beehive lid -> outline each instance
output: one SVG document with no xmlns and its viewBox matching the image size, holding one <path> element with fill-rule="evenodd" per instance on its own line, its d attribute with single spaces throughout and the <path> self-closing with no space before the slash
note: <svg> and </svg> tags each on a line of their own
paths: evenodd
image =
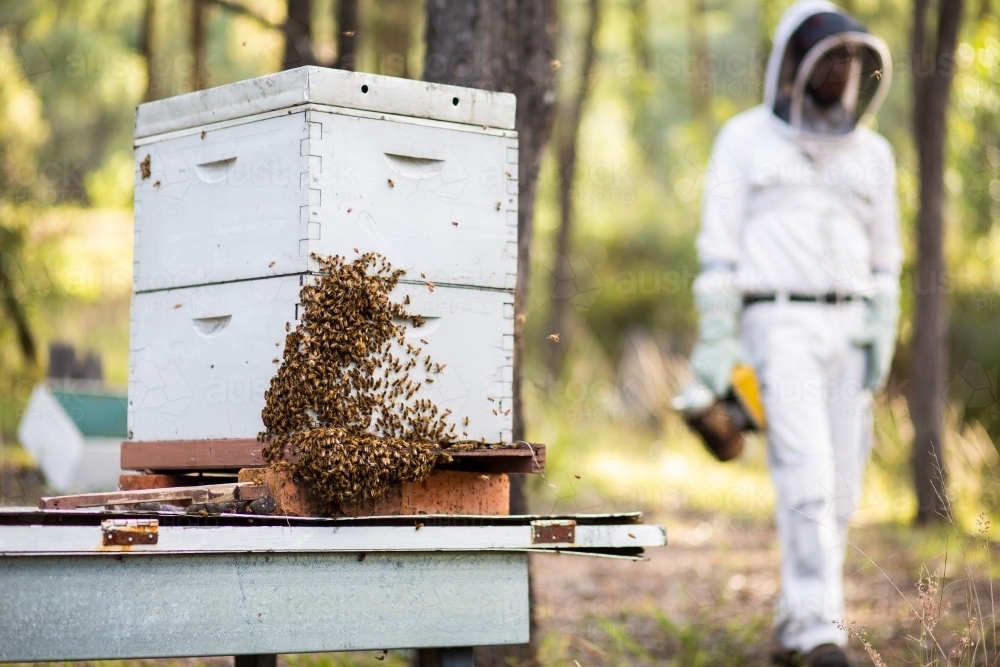
<svg viewBox="0 0 1000 667">
<path fill-rule="evenodd" d="M 136 109 L 135 138 L 141 138 L 313 103 L 357 110 L 503 129 L 514 129 L 516 97 L 510 94 L 327 68 L 309 66 L 143 104 Z"/>
</svg>

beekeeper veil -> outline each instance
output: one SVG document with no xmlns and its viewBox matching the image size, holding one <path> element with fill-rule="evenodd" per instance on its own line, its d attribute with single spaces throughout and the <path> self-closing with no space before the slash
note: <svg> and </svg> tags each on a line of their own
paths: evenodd
<svg viewBox="0 0 1000 667">
<path fill-rule="evenodd" d="M 816 135 L 842 135 L 851 132 L 865 115 L 875 113 L 885 97 L 891 77 L 891 60 L 885 42 L 869 33 L 864 26 L 829 2 L 805 0 L 795 4 L 784 14 L 776 32 L 766 78 L 765 103 L 776 116 L 800 132 Z"/>
</svg>

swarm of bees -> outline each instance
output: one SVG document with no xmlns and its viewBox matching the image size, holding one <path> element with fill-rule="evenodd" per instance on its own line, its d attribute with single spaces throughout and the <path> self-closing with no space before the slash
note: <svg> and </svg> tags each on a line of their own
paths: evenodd
<svg viewBox="0 0 1000 667">
<path fill-rule="evenodd" d="M 376 253 L 365 253 L 350 263 L 340 256 L 313 256 L 321 270 L 314 283 L 304 286 L 300 293 L 300 322 L 286 337 L 282 361 L 265 394 L 266 404 L 262 414 L 266 430 L 257 437 L 266 444 L 262 453 L 270 465 L 291 467 L 293 474 L 334 509 L 337 503 L 373 498 L 385 493 L 391 485 L 426 478 L 439 458 L 450 459 L 441 447 L 472 448 L 477 443 L 459 442 L 455 425 L 447 422 L 450 410 L 440 411 L 432 401 L 416 397 L 423 382 L 433 382 L 432 376 L 445 370 L 419 348 L 405 342 L 406 322 L 419 327 L 423 319 L 405 311 L 409 298 L 397 304 L 388 297 L 405 272 L 393 269 L 387 260 Z M 285 454 L 293 454 L 294 463 L 287 463 Z"/>
</svg>

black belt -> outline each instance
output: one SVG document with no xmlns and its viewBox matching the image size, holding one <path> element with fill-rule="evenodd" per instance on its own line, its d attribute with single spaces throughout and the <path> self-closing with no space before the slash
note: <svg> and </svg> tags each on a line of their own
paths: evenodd
<svg viewBox="0 0 1000 667">
<path fill-rule="evenodd" d="M 855 301 L 865 300 L 864 297 L 858 295 L 842 294 L 832 292 L 822 295 L 788 294 L 787 299 L 789 302 L 812 303 L 817 303 L 833 305 Z M 742 296 L 742 302 L 744 306 L 760 303 L 775 302 L 778 298 L 776 294 L 772 293 L 770 294 L 751 294 Z"/>
</svg>

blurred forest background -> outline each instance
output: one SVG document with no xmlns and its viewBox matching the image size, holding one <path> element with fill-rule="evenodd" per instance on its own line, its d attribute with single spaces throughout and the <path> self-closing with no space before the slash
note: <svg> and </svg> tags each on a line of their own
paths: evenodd
<svg viewBox="0 0 1000 667">
<path fill-rule="evenodd" d="M 684 497 L 695 504 L 718 483 L 731 487 L 766 478 L 761 445 L 733 467 L 712 466 L 666 405 L 685 369 L 681 359 L 693 342 L 695 319 L 689 288 L 697 272 L 694 250 L 704 171 L 714 134 L 726 119 L 760 101 L 770 33 L 787 3 L 779 0 L 558 0 L 554 55 L 557 112 L 552 142 L 543 157 L 536 210 L 524 385 L 527 436 L 549 444 L 554 473 L 533 492 L 539 511 L 566 502 L 577 507 L 657 508 L 672 486 L 697 477 L 706 481 Z M 100 355 L 108 382 L 126 384 L 131 273 L 134 107 L 141 102 L 275 72 L 291 59 L 414 79 L 423 77 L 426 10 L 422 0 L 313 1 L 307 18 L 309 39 L 289 28 L 286 2 L 189 0 L 13 0 L 0 5 L 0 246 L 3 316 L 0 327 L 0 437 L 5 468 L 31 465 L 16 443 L 16 427 L 34 382 L 44 376 L 47 344 L 59 340 Z M 945 457 L 958 518 L 967 522 L 984 512 L 1000 514 L 995 478 L 998 467 L 997 370 L 1000 354 L 1000 27 L 990 0 L 969 4 L 960 27 L 946 143 L 946 235 L 949 371 Z M 861 520 L 911 521 L 915 510 L 909 466 L 912 430 L 904 397 L 916 360 L 911 353 L 918 185 L 909 54 L 913 7 L 907 0 L 846 0 L 841 3 L 887 41 L 894 55 L 895 79 L 876 126 L 896 148 L 907 257 L 903 321 L 892 381 L 879 402 L 875 463 Z M 564 212 L 573 222 L 561 239 Z M 558 330 L 558 347 L 545 338 Z"/>
<path fill-rule="evenodd" d="M 694 251 L 704 173 L 713 137 L 723 121 L 760 102 L 771 33 L 786 0 L 558 0 L 554 52 L 539 55 L 555 75 L 555 126 L 539 172 L 522 392 L 527 439 L 549 444 L 549 470 L 530 490 L 533 511 L 648 511 L 671 526 L 671 543 L 654 571 L 711 586 L 708 596 L 720 603 L 734 600 L 767 616 L 776 590 L 771 495 L 762 443 L 754 440 L 743 459 L 725 466 L 714 463 L 667 406 L 684 373 L 697 322 L 689 291 L 698 269 Z M 59 341 L 100 355 L 107 382 L 127 383 L 133 188 L 132 120 L 140 102 L 272 73 L 290 64 L 321 64 L 401 77 L 423 78 L 427 8 L 440 0 L 295 0 L 291 3 L 265 0 L 9 0 L 0 5 L 0 422 L 0 462 L 8 504 L 27 500 L 11 490 L 34 464 L 17 443 L 16 428 L 34 384 L 45 376 L 48 344 Z M 957 529 L 996 539 L 1000 525 L 1000 472 L 997 373 L 1000 355 L 1000 21 L 992 0 L 968 1 L 959 28 L 945 142 L 945 238 L 948 370 L 943 456 Z M 907 531 L 918 509 L 912 478 L 913 427 L 906 398 L 919 359 L 912 353 L 919 188 L 917 148 L 913 142 L 912 31 L 914 4 L 907 0 L 842 0 L 843 5 L 887 41 L 894 56 L 895 79 L 876 126 L 895 147 L 907 261 L 903 281 L 903 318 L 892 380 L 877 402 L 875 450 L 857 523 L 880 527 L 859 537 L 915 581 L 943 541 Z M 597 664 L 645 664 L 669 653 L 685 664 L 747 664 L 733 643 L 767 625 L 744 616 L 705 620 L 712 609 L 631 612 L 609 571 L 560 569 L 540 578 L 542 624 L 573 608 L 579 641 Z M 853 563 L 865 584 L 847 590 L 852 612 L 887 615 L 874 599 L 884 579 L 864 580 L 863 563 Z M 561 600 L 564 591 L 603 585 L 614 602 L 592 614 Z M 551 634 L 542 648 L 552 664 L 572 664 L 560 634 Z M 695 636 L 677 624 L 678 613 L 700 629 Z M 662 600 L 683 599 L 666 583 Z M 647 594 L 659 585 L 649 580 L 635 584 Z M 893 626 L 881 631 L 887 642 L 897 635 Z M 763 564 L 741 567 L 760 552 Z"/>
</svg>

